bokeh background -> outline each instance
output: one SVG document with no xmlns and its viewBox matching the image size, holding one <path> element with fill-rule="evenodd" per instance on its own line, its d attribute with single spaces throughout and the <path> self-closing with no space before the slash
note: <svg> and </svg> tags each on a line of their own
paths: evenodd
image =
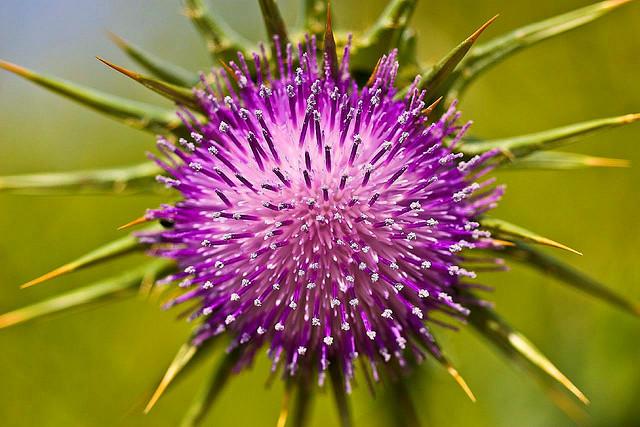
<svg viewBox="0 0 640 427">
<path fill-rule="evenodd" d="M 198 369 L 164 396 L 149 416 L 141 415 L 142 406 L 180 344 L 188 337 L 190 327 L 148 301 L 134 300 L 58 316 L 0 331 L 0 426 L 176 426 L 209 366 Z M 640 106 L 640 4 L 632 4 L 594 23 L 520 53 L 493 70 L 471 89 L 462 105 L 464 117 L 476 120 L 472 131 L 481 136 L 510 136 L 597 117 L 637 112 Z M 584 251 L 584 257 L 556 253 L 629 298 L 640 300 L 640 129 L 637 125 L 593 135 L 574 147 L 576 151 L 632 160 L 632 168 L 558 172 L 504 172 L 499 176 L 510 188 L 499 209 L 499 215 Z M 179 0 L 1 0 L 0 5 L 0 58 L 140 100 L 164 103 L 93 59 L 96 54 L 131 65 L 106 37 L 107 29 L 196 71 L 207 66 L 207 55 L 189 22 L 180 13 Z M 493 296 L 500 312 L 528 336 L 590 397 L 593 426 L 640 426 L 640 321 L 531 271 L 516 266 L 511 273 L 483 277 L 498 286 Z M 32 197 L 1 194 L 0 199 L 0 313 L 76 287 L 141 261 L 137 258 L 85 271 L 29 290 L 19 291 L 17 285 L 121 234 L 114 229 L 160 201 L 157 197 Z M 5 72 L 0 73 L 0 175 L 123 165 L 141 161 L 154 139 L 36 88 Z M 471 403 L 442 369 L 426 362 L 412 396 L 426 427 L 491 426 L 569 426 L 573 423 L 551 403 L 532 380 L 509 365 L 471 331 L 437 331 L 450 356 L 477 395 L 478 403 Z M 424 60 L 436 60 L 493 14 L 501 13 L 500 19 L 482 36 L 484 40 L 518 26 L 591 3 L 583 0 L 540 0 L 533 2 L 502 0 L 421 1 L 413 21 L 420 34 L 419 52 Z M 240 374 L 225 391 L 206 424 L 220 426 L 274 426 L 281 400 L 281 385 L 265 388 L 268 365 L 263 357 L 252 371 Z M 264 37 L 257 4 L 253 0 L 211 0 L 216 11 L 243 34 L 255 40 Z M 383 1 L 334 0 L 337 27 L 357 30 L 372 22 L 385 5 Z M 387 426 L 383 407 L 361 386 L 354 394 L 354 415 L 358 426 Z M 330 426 L 338 424 L 330 393 L 324 392 L 315 401 L 312 426 Z M 295 0 L 279 1 L 289 22 L 297 18 Z"/>
</svg>

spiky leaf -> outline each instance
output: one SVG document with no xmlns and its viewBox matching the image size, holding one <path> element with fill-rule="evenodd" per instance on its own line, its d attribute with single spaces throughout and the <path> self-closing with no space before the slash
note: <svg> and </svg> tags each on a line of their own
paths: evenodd
<svg viewBox="0 0 640 427">
<path fill-rule="evenodd" d="M 467 86 L 483 72 L 501 62 L 512 54 L 550 38 L 586 24 L 633 0 L 607 0 L 519 28 L 476 47 L 471 52 L 456 72 L 455 81 L 448 99 L 459 98 Z"/>
<path fill-rule="evenodd" d="M 8 192 L 22 194 L 42 195 L 59 194 L 127 194 L 156 191 L 160 188 L 155 181 L 155 177 L 163 171 L 155 163 L 146 162 L 141 164 L 127 167 L 55 173 L 17 175 L 0 177 L 0 192 Z"/>
<path fill-rule="evenodd" d="M 128 235 L 119 239 L 115 240 L 93 250 L 77 259 L 57 268 L 46 274 L 28 282 L 22 285 L 21 288 L 26 288 L 60 276 L 66 274 L 86 268 L 99 263 L 105 262 L 111 259 L 125 255 L 133 251 L 142 249 L 143 247 L 135 236 Z"/>
<path fill-rule="evenodd" d="M 0 315 L 0 329 L 76 308 L 110 300 L 121 299 L 135 294 L 139 286 L 147 281 L 151 281 L 174 268 L 172 262 L 165 260 L 156 260 L 117 276 L 102 280 L 91 285 L 72 291 L 57 296 L 16 310 Z"/>
<path fill-rule="evenodd" d="M 184 378 L 185 374 L 195 367 L 198 362 L 205 358 L 215 346 L 216 339 L 210 339 L 199 345 L 196 345 L 190 342 L 183 344 L 180 348 L 164 374 L 161 380 L 144 408 L 145 415 L 150 412 L 160 398 L 168 389 L 172 385 L 176 383 L 179 379 Z"/>
<path fill-rule="evenodd" d="M 503 152 L 505 159 L 513 159 L 523 157 L 535 152 L 543 150 L 548 150 L 569 144 L 583 136 L 596 131 L 629 124 L 640 120 L 640 114 L 628 114 L 626 115 L 592 120 L 541 132 L 503 139 L 464 143 L 459 150 L 469 155 L 473 155 L 485 152 L 493 149 L 497 149 Z"/>
<path fill-rule="evenodd" d="M 502 255 L 519 262 L 526 266 L 535 268 L 545 274 L 555 278 L 568 285 L 606 302 L 618 307 L 636 316 L 640 316 L 640 304 L 629 301 L 625 298 L 619 295 L 602 284 L 556 258 L 546 254 L 524 243 L 518 242 L 515 246 L 511 246 L 505 247 L 498 252 Z"/>
<path fill-rule="evenodd" d="M 332 24 L 332 20 L 330 6 L 327 10 L 326 27 L 325 26 L 324 41 L 323 46 L 324 58 L 334 79 L 338 80 L 338 71 L 339 65 L 338 60 L 336 43 L 333 31 Z"/>
<path fill-rule="evenodd" d="M 441 87 L 447 80 L 460 62 L 483 32 L 497 19 L 498 14 L 485 23 L 466 39 L 453 49 L 444 57 L 434 65 L 423 75 L 420 83 L 420 87 L 426 90 L 430 99 L 434 99 L 441 95 Z"/>
<path fill-rule="evenodd" d="M 154 76 L 168 83 L 187 88 L 193 87 L 199 80 L 197 75 L 178 66 L 163 60 L 159 58 L 113 33 L 109 33 L 110 37 L 117 46 L 129 57 L 144 68 Z"/>
<path fill-rule="evenodd" d="M 631 164 L 628 160 L 620 159 L 597 157 L 583 154 L 553 151 L 541 151 L 530 154 L 527 156 L 516 160 L 507 165 L 509 169 L 532 169 L 555 170 L 571 170 L 598 167 L 627 167 Z"/>
<path fill-rule="evenodd" d="M 63 80 L 37 73 L 17 65 L 0 60 L 0 68 L 7 70 L 51 91 L 123 122 L 131 127 L 156 133 L 167 133 L 181 126 L 181 122 L 178 116 L 172 111 L 108 94 Z"/>
<path fill-rule="evenodd" d="M 433 356 L 433 359 L 439 363 L 455 381 L 461 389 L 467 396 L 472 402 L 476 402 L 476 398 L 471 389 L 463 378 L 456 369 L 440 350 L 436 351 L 436 347 L 428 346 L 423 346 L 423 348 Z"/>
<path fill-rule="evenodd" d="M 188 107 L 197 111 L 202 110 L 194 94 L 192 89 L 179 86 L 149 77 L 127 69 L 123 67 L 110 62 L 103 58 L 97 56 L 97 59 L 106 65 L 141 84 L 145 87 L 178 104 Z"/>
<path fill-rule="evenodd" d="M 480 221 L 483 228 L 491 232 L 493 236 L 502 239 L 510 240 L 515 239 L 553 247 L 561 249 L 580 255 L 583 254 L 563 244 L 557 242 L 521 227 L 501 219 L 489 217 L 483 217 Z"/>
<path fill-rule="evenodd" d="M 488 307 L 479 305 L 471 307 L 471 312 L 468 318 L 470 324 L 485 338 L 490 342 L 514 363 L 522 367 L 532 374 L 536 379 L 544 384 L 548 384 L 551 379 L 560 384 L 585 404 L 590 403 L 585 395 L 561 372 L 555 366 L 550 360 L 523 335 L 512 327 Z"/>
</svg>

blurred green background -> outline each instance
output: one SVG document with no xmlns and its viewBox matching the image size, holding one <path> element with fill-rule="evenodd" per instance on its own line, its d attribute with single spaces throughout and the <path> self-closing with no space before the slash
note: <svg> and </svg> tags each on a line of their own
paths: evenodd
<svg viewBox="0 0 640 427">
<path fill-rule="evenodd" d="M 189 335 L 189 325 L 175 319 L 176 312 L 163 312 L 153 303 L 137 299 L 59 316 L 0 331 L 0 426 L 176 426 L 208 368 L 199 369 L 164 396 L 149 416 L 141 415 L 142 406 L 179 346 Z M 594 118 L 640 111 L 640 4 L 632 4 L 594 23 L 519 54 L 493 70 L 471 89 L 462 105 L 465 118 L 473 118 L 475 135 L 509 136 Z M 105 36 L 107 29 L 194 70 L 207 67 L 207 56 L 193 28 L 181 14 L 179 0 L 28 0 L 1 0 L 0 5 L 0 58 L 140 100 L 164 102 L 92 59 L 96 54 L 131 66 Z M 511 273 L 480 276 L 483 283 L 497 284 L 493 297 L 500 312 L 529 337 L 591 398 L 592 423 L 596 426 L 640 426 L 640 321 L 531 271 L 516 266 Z M 499 215 L 583 251 L 585 256 L 557 254 L 631 299 L 640 300 L 640 190 L 640 167 L 563 172 L 502 172 L 499 178 L 508 184 L 508 193 L 499 209 Z M 0 205 L 0 313 L 85 284 L 139 261 L 140 257 L 93 269 L 22 292 L 17 285 L 121 234 L 114 229 L 160 201 L 157 197 L 30 197 L 1 194 Z M 4 72 L 0 74 L 0 175 L 123 165 L 142 161 L 153 139 L 50 94 Z M 473 405 L 443 370 L 428 361 L 412 396 L 426 427 L 490 426 L 564 426 L 573 424 L 524 373 L 516 371 L 472 332 L 435 331 L 479 400 Z M 540 0 L 533 2 L 501 0 L 431 1 L 421 1 L 413 20 L 420 37 L 419 48 L 422 60 L 436 60 L 493 14 L 502 14 L 482 38 L 486 39 L 521 25 L 591 3 L 579 0 Z M 227 426 L 274 426 L 282 393 L 280 383 L 265 389 L 268 367 L 264 356 L 250 372 L 244 372 L 230 383 L 206 425 Z M 593 135 L 572 148 L 579 152 L 630 159 L 634 167 L 640 165 L 639 129 L 637 125 Z M 216 0 L 211 4 L 235 29 L 253 39 L 264 37 L 257 4 L 252 0 Z M 383 1 L 334 0 L 337 27 L 358 30 L 373 21 L 384 5 Z M 354 413 L 357 426 L 387 426 L 383 407 L 361 386 L 354 394 Z M 314 402 L 312 427 L 338 424 L 329 393 L 324 392 Z M 295 0 L 279 1 L 289 22 L 296 18 Z"/>
</svg>

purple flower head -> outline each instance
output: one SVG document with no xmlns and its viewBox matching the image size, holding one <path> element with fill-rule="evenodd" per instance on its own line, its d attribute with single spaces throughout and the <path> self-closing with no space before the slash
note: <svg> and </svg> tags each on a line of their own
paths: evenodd
<svg viewBox="0 0 640 427">
<path fill-rule="evenodd" d="M 425 93 L 412 86 L 403 99 L 393 87 L 398 68 L 395 51 L 383 57 L 367 85 L 359 87 L 348 71 L 349 45 L 340 64 L 326 55 L 319 60 L 314 39 L 294 57 L 291 47 L 277 54 L 274 76 L 264 57 L 253 56 L 254 79 L 243 55 L 215 75 L 215 90 L 202 78 L 208 91 L 197 94 L 207 120 L 201 123 L 184 111 L 190 139 L 180 139 L 178 147 L 161 138 L 158 145 L 164 156 L 157 161 L 169 175 L 158 180 L 180 192 L 180 201 L 147 213 L 148 219 L 160 219 L 171 226 L 161 232 L 143 235 L 146 242 L 153 243 L 153 254 L 177 260 L 181 271 L 164 279 L 185 289 L 170 305 L 197 300 L 198 306 L 192 317 L 203 318 L 193 341 L 201 343 L 228 330 L 233 338 L 232 347 L 241 350 L 240 365 L 247 365 L 262 346 L 267 345 L 275 367 L 290 375 L 311 370 L 323 372 L 334 363 L 349 381 L 354 376 L 354 359 L 365 356 L 376 379 L 379 365 L 395 369 L 423 359 L 425 353 L 440 354 L 429 328 L 434 310 L 460 319 L 468 313 L 459 294 L 466 280 L 475 278 L 475 273 L 464 266 L 463 250 L 491 246 L 488 233 L 478 228 L 477 216 L 494 207 L 504 190 L 482 177 L 492 169 L 493 151 L 466 160 L 455 149 L 469 124 L 459 125 L 455 104 L 437 120 L 426 117 Z"/>
</svg>

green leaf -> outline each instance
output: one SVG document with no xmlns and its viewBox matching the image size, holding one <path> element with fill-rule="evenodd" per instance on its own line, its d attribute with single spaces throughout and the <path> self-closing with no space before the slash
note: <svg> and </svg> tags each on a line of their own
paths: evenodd
<svg viewBox="0 0 640 427">
<path fill-rule="evenodd" d="M 259 0 L 259 3 L 263 19 L 270 43 L 274 42 L 273 38 L 276 34 L 279 38 L 280 48 L 284 53 L 286 45 L 289 41 L 286 26 L 275 0 Z"/>
<path fill-rule="evenodd" d="M 131 234 L 108 243 L 91 251 L 77 259 L 72 261 L 20 286 L 22 288 L 27 288 L 54 278 L 92 266 L 129 253 L 145 247 L 140 243 L 136 237 Z M 150 228 L 147 231 L 154 229 Z"/>
<path fill-rule="evenodd" d="M 204 40 L 212 59 L 217 60 L 229 61 L 236 57 L 238 51 L 246 52 L 250 50 L 250 44 L 241 38 L 238 34 L 233 31 L 222 21 L 216 20 L 204 4 L 202 0 L 185 0 L 184 13 L 192 22 Z"/>
<path fill-rule="evenodd" d="M 174 268 L 172 262 L 165 260 L 156 260 L 135 269 L 129 270 L 120 275 L 103 280 L 82 288 L 62 294 L 46 300 L 0 315 L 0 329 L 76 308 L 110 300 L 119 299 L 136 294 L 137 289 L 143 282 L 150 281 Z"/>
<path fill-rule="evenodd" d="M 585 135 L 596 131 L 629 124 L 640 120 L 640 114 L 626 114 L 628 115 L 592 120 L 536 133 L 502 139 L 465 143 L 461 146 L 460 151 L 468 155 L 476 155 L 493 149 L 497 149 L 503 152 L 505 159 L 513 159 L 520 158 L 541 150 L 548 150 L 570 144 Z"/>
<path fill-rule="evenodd" d="M 180 425 L 182 427 L 194 427 L 200 425 L 224 388 L 241 353 L 237 349 L 223 356 L 218 365 L 214 368 L 201 389 L 191 404 Z"/>
<path fill-rule="evenodd" d="M 303 27 L 306 33 L 320 35 L 324 29 L 326 16 L 328 12 L 327 8 L 328 0 L 301 0 L 301 7 L 303 19 Z"/>
<path fill-rule="evenodd" d="M 199 79 L 197 75 L 180 67 L 156 57 L 137 46 L 127 41 L 113 33 L 109 33 L 110 37 L 117 46 L 134 61 L 143 67 L 153 75 L 171 84 L 188 88 L 192 87 L 198 83 Z"/>
<path fill-rule="evenodd" d="M 115 96 L 69 82 L 44 75 L 5 61 L 0 61 L 0 67 L 67 98 L 107 115 L 128 125 L 135 128 L 152 132 L 165 134 L 180 127 L 182 123 L 179 117 L 172 111 Z"/>
<path fill-rule="evenodd" d="M 0 192 L 6 192 L 35 195 L 68 194 L 129 194 L 150 191 L 157 191 L 161 188 L 155 181 L 155 177 L 164 171 L 153 162 L 146 162 L 141 164 L 127 167 L 55 173 L 17 175 L 0 177 Z"/>
<path fill-rule="evenodd" d="M 542 236 L 519 226 L 497 218 L 487 217 L 483 217 L 480 221 L 482 227 L 492 233 L 493 237 L 510 240 L 515 239 L 553 247 L 561 249 L 580 255 L 583 254 L 565 245 Z"/>
<path fill-rule="evenodd" d="M 448 99 L 459 98 L 467 86 L 483 72 L 499 63 L 511 55 L 519 51 L 532 46 L 542 41 L 586 24 L 633 0 L 607 0 L 535 23 L 517 29 L 474 48 L 456 72 L 455 83 Z"/>
<path fill-rule="evenodd" d="M 523 335 L 512 327 L 492 310 L 484 306 L 472 306 L 468 321 L 475 329 L 514 363 L 524 368 L 542 383 L 548 385 L 551 379 L 560 384 L 585 404 L 589 404 L 589 400 L 572 382 L 555 367 L 551 361 Z"/>
<path fill-rule="evenodd" d="M 452 50 L 443 58 L 434 65 L 423 75 L 420 83 L 420 87 L 426 90 L 429 95 L 429 99 L 436 99 L 441 93 L 440 88 L 446 81 L 485 29 L 493 23 L 497 19 L 498 14 L 484 24 L 466 39 Z"/>
<path fill-rule="evenodd" d="M 191 88 L 186 88 L 161 81 L 151 77 L 145 76 L 112 63 L 100 57 L 95 57 L 101 62 L 113 69 L 119 72 L 141 84 L 147 88 L 176 103 L 176 104 L 186 106 L 197 111 L 201 111 L 201 107 L 196 98 Z"/>
<path fill-rule="evenodd" d="M 507 165 L 509 169 L 535 169 L 558 170 L 571 170 L 598 167 L 628 167 L 630 164 L 629 160 L 598 157 L 583 154 L 553 151 L 542 151 L 535 152 L 523 158 L 517 159 Z"/>
<path fill-rule="evenodd" d="M 506 257 L 538 270 L 545 274 L 555 278 L 568 285 L 584 292 L 596 298 L 609 303 L 633 315 L 640 316 L 640 304 L 629 301 L 608 288 L 599 282 L 593 279 L 556 258 L 546 254 L 524 243 L 517 242 L 515 246 L 506 246 L 498 252 Z"/>
<path fill-rule="evenodd" d="M 331 379 L 331 385 L 338 414 L 339 422 L 340 427 L 353 427 L 353 421 L 350 406 L 349 397 L 347 396 L 343 374 L 335 364 L 329 365 L 329 371 Z"/>
</svg>

